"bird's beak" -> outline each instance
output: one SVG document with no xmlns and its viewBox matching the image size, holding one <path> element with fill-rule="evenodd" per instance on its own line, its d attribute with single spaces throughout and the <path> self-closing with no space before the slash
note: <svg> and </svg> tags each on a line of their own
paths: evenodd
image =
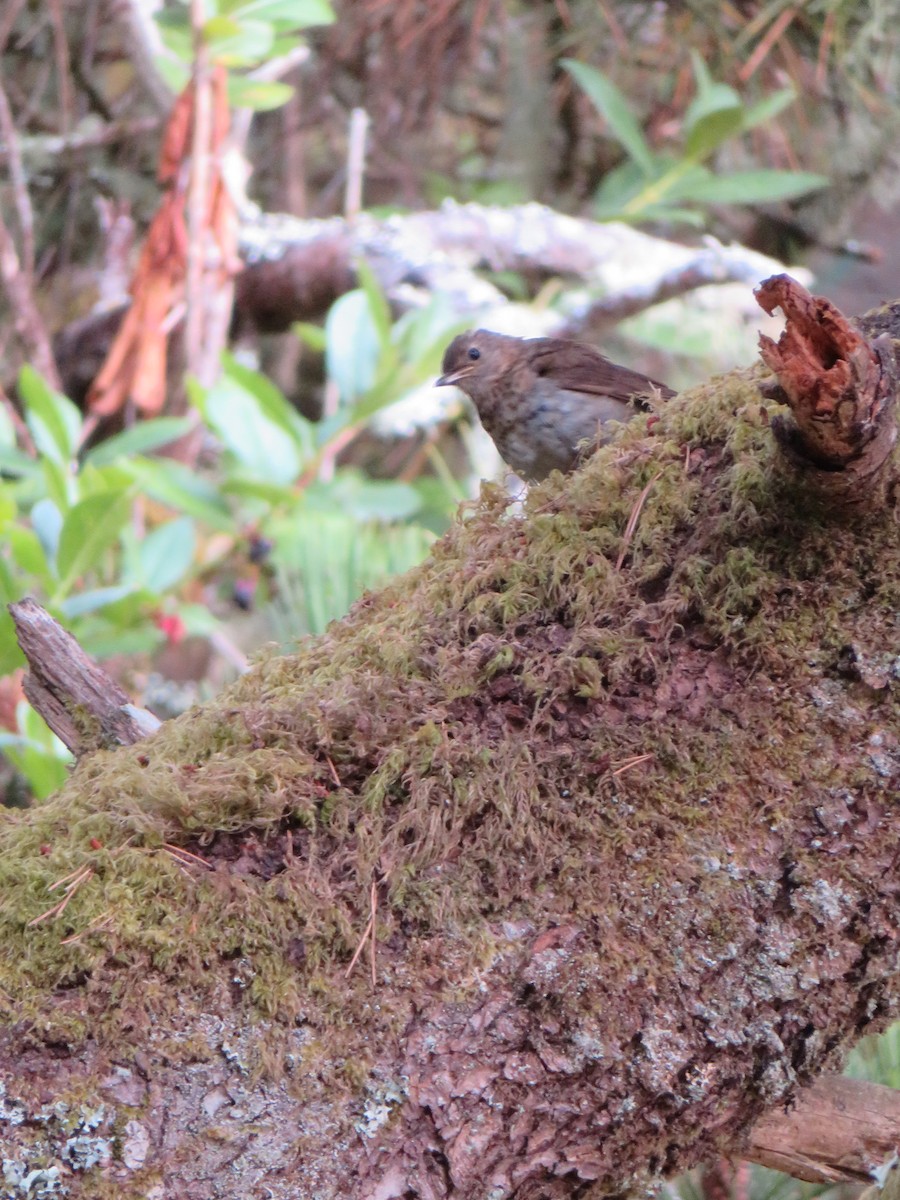
<svg viewBox="0 0 900 1200">
<path fill-rule="evenodd" d="M 436 387 L 457 385 L 460 381 L 472 374 L 473 367 L 463 366 L 455 370 L 442 375 L 436 380 L 434 386 Z"/>
</svg>

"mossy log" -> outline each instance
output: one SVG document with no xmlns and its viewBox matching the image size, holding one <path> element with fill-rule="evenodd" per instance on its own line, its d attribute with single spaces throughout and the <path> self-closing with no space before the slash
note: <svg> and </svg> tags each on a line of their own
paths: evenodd
<svg viewBox="0 0 900 1200">
<path fill-rule="evenodd" d="M 220 1197 L 580 1197 L 616 1194 L 739 1146 L 746 1132 L 898 1011 L 900 759 L 900 465 L 896 451 L 894 339 L 900 332 L 900 304 L 871 315 L 862 338 L 818 337 L 834 310 L 806 306 L 783 280 L 774 301 L 794 311 L 793 341 L 781 344 L 780 387 L 760 392 L 761 368 L 719 378 L 635 419 L 576 473 L 533 488 L 519 513 L 490 485 L 423 564 L 288 657 L 269 657 L 211 704 L 191 711 L 139 744 L 85 756 L 62 792 L 41 806 L 0 816 L 0 1137 L 7 1174 L 61 1171 L 70 1195 Z M 793 369 L 801 359 L 812 383 L 839 382 L 810 405 Z M 841 437 L 818 436 L 833 419 Z"/>
</svg>

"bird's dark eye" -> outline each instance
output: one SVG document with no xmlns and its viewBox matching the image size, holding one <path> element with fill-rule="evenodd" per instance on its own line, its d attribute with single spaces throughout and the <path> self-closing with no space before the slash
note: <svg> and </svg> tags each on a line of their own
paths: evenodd
<svg viewBox="0 0 900 1200">
<path fill-rule="evenodd" d="M 476 347 L 473 346 L 468 349 L 468 356 L 470 360 L 477 360 L 480 358 L 481 354 L 480 350 Z"/>
</svg>

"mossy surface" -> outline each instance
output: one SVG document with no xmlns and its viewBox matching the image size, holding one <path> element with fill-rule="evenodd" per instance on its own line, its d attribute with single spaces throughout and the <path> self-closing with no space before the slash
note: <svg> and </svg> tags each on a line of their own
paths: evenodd
<svg viewBox="0 0 900 1200">
<path fill-rule="evenodd" d="M 419 569 L 358 604 L 348 618 L 290 656 L 267 659 L 214 702 L 169 723 L 146 743 L 84 760 L 65 789 L 38 809 L 0 814 L 0 1012 L 75 1045 L 85 1036 L 138 1046 L 151 1014 L 163 1023 L 231 981 L 232 1000 L 272 1038 L 299 1022 L 365 1065 L 368 1037 L 398 1031 L 420 996 L 464 996 L 481 968 L 503 950 L 506 923 L 573 923 L 605 931 L 604 995 L 623 995 L 636 979 L 676 977 L 693 921 L 716 962 L 752 921 L 753 863 L 789 849 L 794 879 L 875 888 L 860 860 L 832 866 L 814 837 L 815 809 L 839 795 L 896 813 L 897 740 L 900 735 L 900 545 L 896 473 L 870 515 L 847 520 L 807 494 L 803 479 L 782 464 L 768 425 L 770 415 L 749 372 L 682 395 L 657 418 L 638 418 L 576 474 L 533 488 L 521 516 L 508 514 L 505 494 L 490 485 Z M 366 955 L 347 973 L 370 916 L 375 883 L 378 990 L 374 1004 Z M 82 867 L 92 868 L 60 915 L 32 924 L 63 895 L 51 886 Z M 816 946 L 822 934 L 813 915 L 796 933 Z M 879 729 L 886 739 L 879 767 L 870 740 Z M 184 848 L 208 864 L 181 861 L 170 847 Z"/>
</svg>

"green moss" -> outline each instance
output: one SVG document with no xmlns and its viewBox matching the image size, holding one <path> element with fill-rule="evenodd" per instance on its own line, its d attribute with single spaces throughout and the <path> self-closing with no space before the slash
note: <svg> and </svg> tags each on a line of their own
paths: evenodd
<svg viewBox="0 0 900 1200">
<path fill-rule="evenodd" d="M 824 714 L 814 692 L 846 644 L 872 655 L 896 641 L 900 567 L 896 510 L 888 507 L 850 525 L 811 500 L 774 450 L 766 411 L 748 373 L 677 398 L 651 427 L 638 419 L 570 479 L 553 478 L 530 492 L 524 517 L 506 515 L 506 495 L 493 487 L 435 548 L 433 560 L 378 595 L 365 597 L 346 620 L 289 656 L 266 660 L 208 707 L 187 713 L 135 748 L 90 756 L 58 795 L 31 812 L 0 812 L 0 1005 L 10 1019 L 33 1021 L 41 1036 L 74 1043 L 89 1035 L 137 1045 L 149 1015 L 175 1023 L 182 1004 L 202 1006 L 223 985 L 260 1025 L 258 1068 L 275 1073 L 281 1052 L 275 1029 L 301 1021 L 334 1051 L 336 1031 L 351 1063 L 375 1027 L 386 1036 L 405 1022 L 418 990 L 463 994 L 479 969 L 503 951 L 496 929 L 540 909 L 542 923 L 642 924 L 642 939 L 602 966 L 613 991 L 636 971 L 662 976 L 679 953 L 678 938 L 652 920 L 674 882 L 691 889 L 699 911 L 716 913 L 705 931 L 713 949 L 736 936 L 732 877 L 697 864 L 744 856 L 773 835 L 802 845 L 816 796 L 836 779 L 868 796 L 879 784 L 850 727 Z M 350 972 L 370 917 L 374 882 L 376 971 L 389 972 L 394 999 L 372 1014 L 367 942 Z M 58 881 L 81 869 L 83 876 L 63 913 L 33 923 L 65 894 Z M 896 686 L 878 696 L 882 723 L 900 728 Z M 48 1003 L 57 988 L 84 980 L 67 1007 Z M 351 1066 L 352 1086 L 366 1073 Z"/>
</svg>

